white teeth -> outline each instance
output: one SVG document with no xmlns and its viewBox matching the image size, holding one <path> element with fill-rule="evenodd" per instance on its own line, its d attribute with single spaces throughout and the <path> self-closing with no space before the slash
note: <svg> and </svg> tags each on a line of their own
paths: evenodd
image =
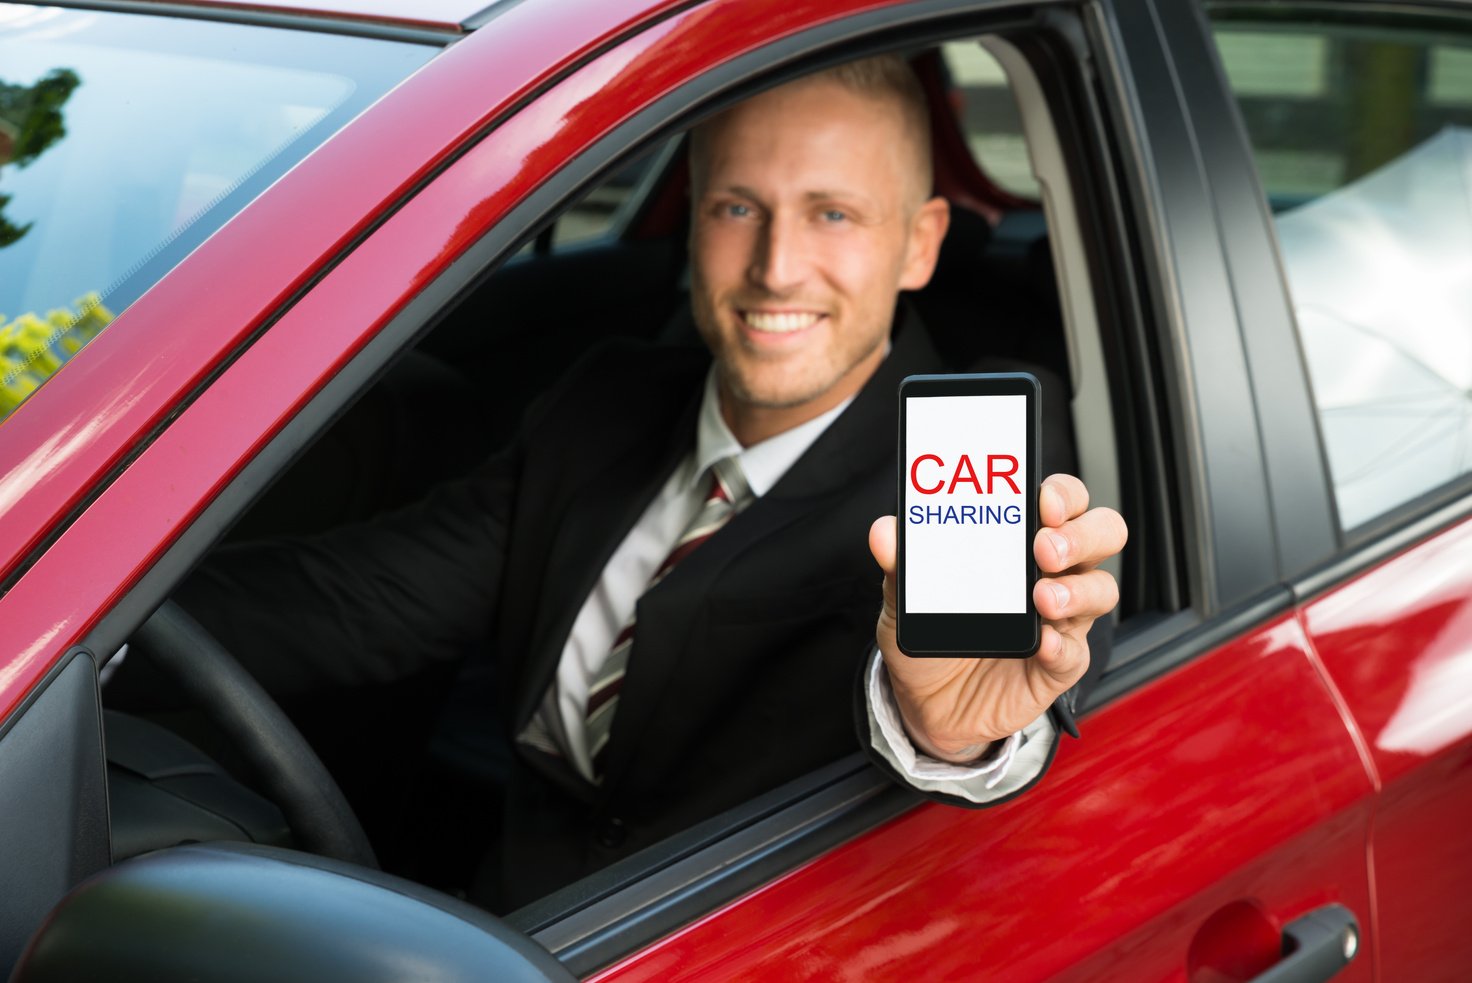
<svg viewBox="0 0 1472 983">
<path fill-rule="evenodd" d="M 745 322 L 751 327 L 759 331 L 777 333 L 789 333 L 801 330 L 810 326 L 819 318 L 819 314 L 808 312 L 791 312 L 773 313 L 748 311 L 743 314 Z"/>
</svg>

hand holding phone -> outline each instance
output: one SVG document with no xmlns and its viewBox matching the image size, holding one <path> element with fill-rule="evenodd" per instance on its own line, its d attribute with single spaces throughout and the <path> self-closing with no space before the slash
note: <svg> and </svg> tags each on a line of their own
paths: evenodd
<svg viewBox="0 0 1472 983">
<path fill-rule="evenodd" d="M 873 523 L 868 536 L 871 550 L 884 575 L 884 604 L 876 628 L 876 638 L 906 730 L 919 750 L 938 759 L 962 763 L 973 762 L 992 743 L 1029 725 L 1082 677 L 1089 664 L 1088 632 L 1093 621 L 1115 607 L 1119 593 L 1111 575 L 1097 566 L 1124 547 L 1128 531 L 1119 513 L 1104 507 L 1089 509 L 1089 491 L 1077 477 L 1053 474 L 1031 493 L 1035 519 L 1029 517 L 1028 550 L 1043 579 L 1030 583 L 1028 598 L 1042 624 L 1033 656 L 985 657 L 920 653 L 929 657 L 913 658 L 901 651 L 897 638 L 899 582 L 898 539 L 905 533 L 896 516 L 882 516 Z M 911 463 L 901 442 L 900 513 L 904 516 L 906 471 Z M 936 485 L 924 463 L 917 475 L 926 488 Z M 953 460 L 947 486 L 961 465 Z M 1037 462 L 1036 441 L 1026 457 Z M 1018 463 L 1023 472 L 1037 465 Z"/>
</svg>

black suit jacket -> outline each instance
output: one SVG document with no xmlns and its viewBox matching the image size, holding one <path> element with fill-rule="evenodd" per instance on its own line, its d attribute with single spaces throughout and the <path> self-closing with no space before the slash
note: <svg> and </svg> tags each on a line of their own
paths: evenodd
<svg viewBox="0 0 1472 983">
<path fill-rule="evenodd" d="M 494 907 L 509 909 L 854 750 L 853 697 L 858 670 L 872 650 L 881 579 L 866 546 L 872 519 L 895 510 L 896 389 L 904 375 L 945 369 L 918 321 L 908 317 L 896 332 L 892 352 L 860 394 L 774 487 L 737 516 L 638 602 L 635 642 L 610 736 L 604 782 L 595 789 L 561 761 L 521 745 L 507 793 L 503 851 L 483 872 L 496 885 Z M 263 548 L 222 551 L 180 595 L 277 694 L 393 679 L 435 660 L 492 659 L 502 719 L 512 736 L 523 731 L 552 681 L 573 621 L 609 558 L 692 443 L 708 355 L 705 351 L 628 345 L 586 360 L 530 411 L 514 445 L 466 478 L 442 487 L 420 504 L 355 527 L 275 548 L 263 563 Z M 1052 431 L 1067 414 L 1053 413 L 1043 446 L 1070 451 L 1049 468 L 1070 466 L 1072 438 Z M 221 608 L 220 592 L 249 598 Z"/>
</svg>

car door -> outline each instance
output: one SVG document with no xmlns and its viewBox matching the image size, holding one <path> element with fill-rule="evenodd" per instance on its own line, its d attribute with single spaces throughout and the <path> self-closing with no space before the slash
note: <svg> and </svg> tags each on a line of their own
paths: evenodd
<svg viewBox="0 0 1472 983">
<path fill-rule="evenodd" d="M 1378 788 L 1372 849 L 1379 964 L 1385 979 L 1452 980 L 1466 975 L 1458 954 L 1472 910 L 1461 881 L 1472 865 L 1472 848 L 1461 833 L 1472 798 L 1467 762 L 1472 751 L 1472 567 L 1468 443 L 1472 430 L 1472 333 L 1465 314 L 1472 296 L 1472 203 L 1466 182 L 1472 121 L 1472 10 L 1465 8 L 1383 10 L 1355 4 L 1264 9 L 1246 3 L 1213 6 L 1213 28 L 1274 217 L 1283 269 L 1307 363 L 1333 491 L 1330 507 L 1341 546 L 1335 559 L 1295 580 L 1303 623 L 1353 726 Z M 1274 45 L 1276 72 L 1271 78 L 1240 57 L 1245 48 Z"/>
<path fill-rule="evenodd" d="M 67 670 L 87 682 L 73 696 L 83 711 L 96 711 L 89 666 L 113 653 L 254 496 L 389 360 L 595 177 L 719 100 L 733 82 L 762 76 L 775 60 L 828 56 L 836 43 L 881 37 L 895 19 L 852 6 L 762 9 L 725 1 L 669 15 L 667 7 L 596 3 L 569 20 L 567 7 L 511 6 L 396 88 L 284 176 L 129 307 L 7 422 L 4 439 L 21 452 L 2 479 L 11 521 L 2 532 L 7 578 L 4 605 L 6 726 L 27 720 Z M 9 843 L 20 853 L 53 845 L 36 830 L 62 813 L 77 817 L 59 830 L 85 837 L 88 852 L 16 904 L 9 959 L 60 890 L 106 862 L 99 809 L 101 784 L 93 769 Z M 645 875 L 688 847 L 673 843 L 661 859 L 642 859 L 624 872 L 643 899 L 663 896 Z M 755 802 L 731 824 L 747 828 L 771 806 Z M 90 766 L 100 766 L 91 730 L 77 729 Z M 533 913 L 522 924 L 549 924 L 544 913 Z M 927 21 L 952 12 L 943 6 L 926 14 Z"/>
</svg>

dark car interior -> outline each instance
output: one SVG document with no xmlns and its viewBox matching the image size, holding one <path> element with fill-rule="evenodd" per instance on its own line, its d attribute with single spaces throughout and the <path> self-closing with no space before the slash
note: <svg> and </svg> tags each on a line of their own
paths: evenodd
<svg viewBox="0 0 1472 983">
<path fill-rule="evenodd" d="M 548 227 L 447 312 L 424 339 L 395 363 L 232 527 L 228 541 L 299 535 L 364 518 L 415 500 L 437 482 L 464 472 L 509 440 L 525 407 L 583 353 L 612 336 L 665 344 L 698 344 L 685 285 L 688 175 L 681 146 L 651 149 L 606 180 L 620 203 L 606 232 L 575 244 L 560 244 L 556 226 Z M 281 702 L 357 812 L 384 870 L 452 891 L 465 887 L 465 857 L 495 835 L 496 794 L 505 748 L 470 749 L 445 743 L 436 730 L 444 704 L 472 697 L 452 690 L 455 674 L 445 669 L 387 685 Z M 1039 204 L 999 188 L 969 149 L 966 98 L 937 48 L 914 59 L 931 104 L 936 187 L 952 204 L 952 221 L 932 283 L 910 298 L 946 359 L 960 370 L 983 356 L 1042 366 L 1071 388 L 1063 319 L 1046 224 Z M 180 842 L 220 839 L 287 845 L 294 841 L 289 822 L 253 771 L 250 755 L 142 664 L 122 670 L 104 689 L 115 860 Z"/>
</svg>

